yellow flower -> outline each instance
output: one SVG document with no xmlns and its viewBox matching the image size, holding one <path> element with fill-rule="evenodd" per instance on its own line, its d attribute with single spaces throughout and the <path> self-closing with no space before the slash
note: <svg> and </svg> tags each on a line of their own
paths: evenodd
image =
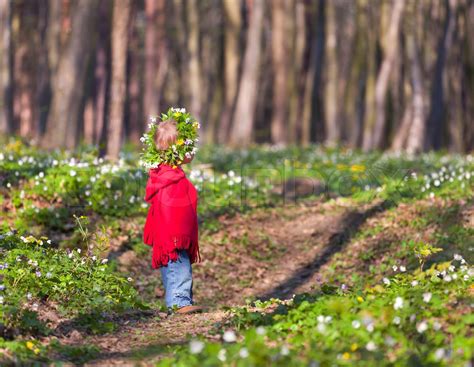
<svg viewBox="0 0 474 367">
<path fill-rule="evenodd" d="M 351 359 L 350 358 L 350 353 L 346 352 L 344 354 L 343 352 L 342 359 L 347 360 Z"/>
<path fill-rule="evenodd" d="M 352 172 L 364 172 L 366 168 L 364 165 L 352 165 L 350 169 L 351 169 Z"/>
<path fill-rule="evenodd" d="M 176 145 L 180 146 L 184 144 L 184 140 L 183 139 L 179 139 L 176 141 Z"/>
<path fill-rule="evenodd" d="M 362 302 L 365 300 L 360 296 L 358 296 L 357 299 L 357 301 Z"/>
<path fill-rule="evenodd" d="M 34 343 L 30 341 L 29 340 L 26 344 L 26 347 L 31 350 L 35 349 L 34 348 Z"/>
<path fill-rule="evenodd" d="M 39 354 L 40 353 L 40 349 L 36 348 L 32 351 L 36 354 Z"/>
<path fill-rule="evenodd" d="M 358 348 L 358 344 L 354 343 L 351 345 L 351 351 L 353 351 L 353 352 L 357 350 Z"/>
</svg>

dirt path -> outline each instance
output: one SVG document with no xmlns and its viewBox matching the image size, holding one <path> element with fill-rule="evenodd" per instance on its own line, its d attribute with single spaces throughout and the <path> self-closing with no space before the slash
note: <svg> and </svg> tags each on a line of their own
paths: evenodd
<svg viewBox="0 0 474 367">
<path fill-rule="evenodd" d="M 347 201 L 339 200 L 330 202 L 314 201 L 268 209 L 259 209 L 229 218 L 220 218 L 222 228 L 219 232 L 209 235 L 203 234 L 202 249 L 203 262 L 194 267 L 196 301 L 209 307 L 208 312 L 199 315 L 185 316 L 176 315 L 168 317 L 163 312 L 145 312 L 123 316 L 118 320 L 114 320 L 117 326 L 116 331 L 107 335 L 93 336 L 82 335 L 76 331 L 61 339 L 62 343 L 71 345 L 90 344 L 100 348 L 100 358 L 87 364 L 91 366 L 148 366 L 167 353 L 167 347 L 184 343 L 195 335 L 218 339 L 219 335 L 213 335 L 216 326 L 224 322 L 228 316 L 222 306 L 245 304 L 245 298 L 291 297 L 292 294 L 310 290 L 319 280 L 318 270 L 349 242 L 353 233 L 370 217 L 384 209 L 384 203 L 376 203 L 365 206 L 357 206 Z M 144 267 L 147 260 L 135 258 L 127 264 L 133 267 L 140 266 Z"/>
</svg>

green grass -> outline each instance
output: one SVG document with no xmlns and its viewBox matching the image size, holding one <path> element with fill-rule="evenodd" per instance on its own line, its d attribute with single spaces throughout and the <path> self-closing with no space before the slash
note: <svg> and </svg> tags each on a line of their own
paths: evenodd
<svg viewBox="0 0 474 367">
<path fill-rule="evenodd" d="M 288 302 L 272 300 L 234 309 L 232 322 L 218 330 L 226 333 L 227 342 L 193 340 L 190 345 L 159 349 L 172 354 L 159 365 L 196 366 L 232 365 L 241 366 L 293 365 L 350 366 L 436 366 L 441 365 L 462 366 L 471 359 L 474 348 L 472 334 L 472 271 L 474 231 L 460 220 L 474 194 L 474 157 L 431 153 L 414 157 L 323 148 L 315 145 L 305 148 L 254 147 L 244 150 L 232 150 L 221 146 L 203 147 L 193 163 L 185 168 L 188 176 L 198 189 L 200 198 L 199 214 L 203 239 L 222 228 L 220 215 L 249 214 L 257 207 L 277 207 L 288 201 L 272 191 L 294 177 L 312 178 L 325 188 L 322 199 L 335 198 L 352 205 L 384 201 L 390 204 L 385 213 L 387 223 L 396 223 L 403 232 L 392 238 L 383 224 L 365 225 L 351 238 L 371 245 L 356 255 L 336 254 L 325 271 L 330 283 Z M 146 304 L 139 298 L 133 283 L 120 273 L 116 263 L 102 264 L 100 259 L 107 252 L 111 239 L 125 238 L 122 249 L 133 250 L 140 257 L 148 256 L 149 248 L 141 243 L 141 230 L 147 209 L 143 199 L 147 173 L 139 167 L 137 153 L 128 153 L 116 164 L 98 158 L 96 149 L 84 147 L 75 152 L 45 152 L 13 140 L 0 149 L 0 201 L 5 217 L 0 226 L 0 281 L 2 285 L 0 310 L 2 363 L 48 362 L 51 358 L 82 363 L 97 356 L 98 350 L 93 346 L 70 347 L 59 344 L 45 345 L 38 340 L 52 332 L 39 317 L 37 308 L 54 305 L 56 312 L 90 334 L 113 332 L 117 326 L 105 316 L 132 308 L 161 307 L 160 302 Z M 263 234 L 256 239 L 243 235 L 230 250 L 246 252 L 268 265 L 280 247 Z M 430 254 L 426 259 L 425 271 L 421 272 L 414 251 L 429 245 L 442 248 L 442 252 Z M 344 267 L 349 260 L 362 263 L 358 272 Z M 137 359 L 156 353 L 146 348 L 135 353 Z M 409 205 L 413 213 L 408 218 L 398 204 Z M 451 260 L 460 253 L 468 264 Z M 394 309 L 398 296 L 403 300 L 403 307 Z M 280 218 L 288 215 L 281 205 Z M 250 285 L 248 280 L 242 280 L 241 288 Z M 153 284 L 149 284 L 146 292 L 153 293 Z M 426 241 L 420 241 L 417 232 L 426 237 Z M 341 290 L 342 282 L 352 286 Z M 258 252 L 252 245 L 258 239 Z M 234 342 L 232 331 L 239 335 Z M 429 303 L 423 300 L 430 293 Z"/>
</svg>

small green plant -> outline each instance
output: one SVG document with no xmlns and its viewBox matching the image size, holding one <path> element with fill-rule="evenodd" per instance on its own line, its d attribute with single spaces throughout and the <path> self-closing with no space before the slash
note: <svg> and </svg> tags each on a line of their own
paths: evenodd
<svg viewBox="0 0 474 367">
<path fill-rule="evenodd" d="M 417 243 L 412 243 L 413 249 L 416 257 L 417 257 L 420 267 L 420 271 L 422 271 L 427 259 L 432 255 L 441 251 L 442 251 L 442 248 L 435 247 L 430 244 L 422 242 L 415 242 Z"/>
<path fill-rule="evenodd" d="M 83 242 L 88 250 L 88 253 L 96 256 L 100 256 L 105 253 L 110 246 L 110 239 L 105 225 L 101 225 L 100 230 L 93 232 L 89 231 L 89 227 L 90 221 L 88 217 L 84 216 L 79 216 L 73 215 L 76 222 L 77 228 L 81 236 Z"/>
</svg>

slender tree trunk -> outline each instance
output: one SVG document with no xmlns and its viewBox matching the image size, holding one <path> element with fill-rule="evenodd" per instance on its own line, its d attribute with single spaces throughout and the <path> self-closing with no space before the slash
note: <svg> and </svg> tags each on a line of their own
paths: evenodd
<svg viewBox="0 0 474 367">
<path fill-rule="evenodd" d="M 324 21 L 324 0 L 319 0 L 317 4 L 312 4 L 311 18 L 317 19 L 313 28 L 310 46 L 310 54 L 308 70 L 306 76 L 303 101 L 302 126 L 302 142 L 305 146 L 310 143 L 312 134 L 312 125 L 315 131 L 321 116 L 319 107 L 321 104 L 320 91 L 319 87 L 321 83 L 324 49 L 324 28 L 325 30 Z M 315 133 L 315 140 L 320 135 Z"/>
<path fill-rule="evenodd" d="M 223 20 L 220 15 L 222 10 L 218 5 L 222 4 L 220 0 L 213 0 L 208 3 L 203 3 L 203 9 L 200 9 L 201 13 L 205 14 L 201 20 L 201 24 L 206 24 L 207 26 L 201 34 L 201 45 L 200 50 L 201 58 L 200 62 L 201 66 L 201 94 L 205 102 L 202 106 L 201 113 L 201 119 L 206 122 L 205 127 L 201 135 L 201 139 L 204 144 L 212 144 L 216 142 L 217 123 L 222 113 L 222 100 L 221 96 L 222 92 L 222 49 L 221 34 L 212 30 L 219 29 L 224 29 Z M 216 102 L 220 100 L 220 105 Z"/>
<path fill-rule="evenodd" d="M 13 41 L 15 45 L 14 56 L 14 67 L 15 71 L 14 76 L 15 90 L 13 96 L 13 114 L 21 136 L 31 139 L 37 132 L 35 127 L 36 115 L 36 80 L 35 76 L 37 72 L 38 44 L 35 35 L 37 31 L 37 17 L 32 17 L 28 14 L 35 11 L 35 2 L 27 2 L 25 3 L 15 3 L 14 21 L 13 34 Z"/>
<path fill-rule="evenodd" d="M 465 79 L 464 81 L 465 85 L 463 96 L 463 108 L 465 119 L 464 134 L 464 144 L 466 148 L 466 151 L 474 150 L 474 124 L 472 123 L 474 120 L 474 47 L 474 33 L 468 30 L 474 29 L 474 2 L 470 1 L 467 11 L 464 12 L 465 36 L 465 40 L 464 47 L 466 51 L 465 54 L 465 63 L 464 67 Z"/>
<path fill-rule="evenodd" d="M 185 11 L 184 7 L 183 0 L 174 0 L 173 2 L 175 23 L 176 23 L 176 28 L 175 35 L 178 48 L 175 55 L 178 63 L 176 70 L 179 87 L 178 88 L 178 95 L 175 99 L 177 103 L 185 104 L 188 105 L 190 100 L 189 75 L 189 70 L 188 63 L 189 57 L 188 53 L 186 28 L 184 18 Z"/>
<path fill-rule="evenodd" d="M 126 129 L 125 138 L 133 144 L 136 145 L 140 144 L 139 140 L 144 130 L 145 125 L 142 110 L 143 100 L 142 87 L 145 81 L 142 79 L 143 61 L 142 54 L 140 51 L 140 45 L 142 42 L 140 31 L 137 25 L 137 11 L 132 1 L 132 9 L 129 24 L 127 61 L 128 59 L 127 80 L 127 94 L 125 106 L 125 125 Z"/>
<path fill-rule="evenodd" d="M 255 115 L 257 98 L 261 51 L 261 45 L 262 27 L 264 8 L 264 0 L 254 0 L 251 12 L 248 32 L 247 35 L 247 43 L 243 61 L 242 75 L 241 76 L 232 127 L 232 133 L 230 137 L 230 143 L 235 146 L 239 145 L 243 146 L 248 145 L 251 141 Z"/>
<path fill-rule="evenodd" d="M 81 0 L 77 4 L 73 12 L 72 19 L 72 30 L 68 46 L 64 51 L 59 60 L 55 77 L 53 77 L 52 102 L 48 119 L 46 132 L 43 138 L 43 145 L 50 148 L 57 147 L 73 148 L 77 142 L 79 113 L 83 94 L 83 87 L 90 50 L 91 35 L 93 34 L 94 15 L 98 4 L 97 0 Z"/>
<path fill-rule="evenodd" d="M 433 71 L 434 79 L 431 88 L 431 95 L 430 102 L 431 106 L 427 121 L 428 136 L 425 145 L 425 149 L 438 149 L 442 146 L 443 124 L 445 117 L 445 105 L 444 86 L 445 64 L 447 55 L 451 48 L 453 35 L 455 24 L 455 12 L 457 0 L 445 0 L 446 8 L 446 18 L 444 30 L 438 46 L 436 63 Z"/>
<path fill-rule="evenodd" d="M 40 0 L 39 5 L 39 30 L 40 47 L 38 60 L 37 89 L 36 100 L 38 111 L 35 124 L 36 127 L 35 136 L 38 140 L 42 137 L 46 126 L 50 103 L 51 101 L 51 88 L 50 79 L 51 75 L 49 67 L 47 40 L 48 32 L 47 28 L 48 24 L 48 0 Z"/>
<path fill-rule="evenodd" d="M 272 104 L 273 113 L 271 123 L 271 134 L 272 142 L 278 144 L 284 144 L 287 142 L 288 130 L 288 76 L 289 71 L 288 58 L 289 49 L 288 40 L 289 36 L 287 30 L 286 21 L 287 23 L 288 8 L 286 0 L 274 0 L 271 5 L 272 13 L 272 38 L 271 45 L 272 49 L 273 79 L 273 100 Z"/>
<path fill-rule="evenodd" d="M 289 95 L 288 130 L 288 140 L 292 145 L 301 140 L 302 128 L 302 116 L 304 92 L 304 60 L 306 45 L 306 6 L 305 2 L 301 0 L 297 0 L 294 4 L 290 2 L 288 7 L 293 11 L 289 14 L 294 14 L 294 16 L 287 20 L 289 30 L 288 32 L 291 36 L 293 46 L 290 45 L 290 56 L 292 55 L 290 64 L 289 83 Z"/>
<path fill-rule="evenodd" d="M 104 143 L 102 136 L 106 136 L 106 120 L 108 105 L 108 91 L 110 67 L 110 39 L 112 4 L 108 1 L 101 1 L 99 12 L 101 20 L 98 27 L 100 36 L 98 40 L 95 56 L 95 67 L 94 71 L 95 85 L 94 108 L 94 113 L 93 134 L 92 141 L 96 144 L 100 144 Z"/>
<path fill-rule="evenodd" d="M 347 130 L 348 145 L 353 148 L 359 147 L 361 143 L 363 130 L 364 96 L 367 68 L 367 60 L 368 49 L 366 35 L 368 24 L 368 15 L 360 1 L 356 5 L 355 9 L 356 15 L 356 33 L 354 41 L 354 53 L 352 66 L 348 83 L 348 90 L 347 113 L 346 118 L 348 119 Z"/>
<path fill-rule="evenodd" d="M 201 90 L 201 70 L 199 54 L 199 39 L 200 35 L 199 26 L 199 10 L 197 0 L 186 0 L 186 7 L 188 31 L 187 40 L 188 58 L 187 63 L 189 80 L 190 98 L 190 111 L 197 119 L 201 118 L 202 99 Z"/>
<path fill-rule="evenodd" d="M 12 77 L 13 73 L 12 64 L 12 53 L 11 30 L 11 0 L 0 0 L 0 28 L 2 32 L 0 36 L 0 134 L 12 134 L 14 129 L 12 111 Z"/>
<path fill-rule="evenodd" d="M 419 48 L 414 34 L 410 33 L 407 37 L 407 43 L 411 72 L 412 87 L 413 92 L 412 109 L 413 113 L 411 126 L 407 141 L 407 146 L 406 150 L 410 153 L 416 153 L 422 150 L 424 146 L 424 140 L 426 132 L 424 104 L 425 106 L 424 97 L 423 78 L 419 54 Z"/>
<path fill-rule="evenodd" d="M 145 35 L 145 65 L 143 111 L 148 115 L 157 115 L 160 111 L 161 89 L 163 87 L 164 73 L 167 63 L 167 53 L 166 40 L 164 36 L 165 26 L 165 0 L 145 0 L 145 7 L 146 22 Z"/>
<path fill-rule="evenodd" d="M 108 128 L 107 156 L 111 159 L 118 159 L 123 138 L 124 124 L 124 104 L 126 96 L 126 70 L 127 50 L 129 27 L 131 4 L 131 0 L 114 0 L 112 28 L 112 68 L 111 73 L 112 77 L 111 84 L 110 109 L 110 120 Z"/>
<path fill-rule="evenodd" d="M 395 152 L 401 152 L 406 147 L 406 143 L 409 135 L 413 120 L 413 103 L 408 102 L 405 109 L 400 126 L 394 138 L 391 146 L 391 150 Z"/>
<path fill-rule="evenodd" d="M 325 56 L 325 67 L 326 73 L 324 106 L 326 134 L 326 142 L 330 145 L 334 145 L 338 143 L 340 139 L 340 132 L 338 110 L 339 103 L 338 90 L 338 69 L 337 46 L 337 25 L 335 4 L 334 1 L 326 1 L 326 33 Z"/>
<path fill-rule="evenodd" d="M 375 20 L 376 16 L 373 10 L 368 3 L 365 2 L 363 11 L 368 14 L 368 26 L 366 43 L 367 41 L 367 68 L 364 88 L 365 92 L 363 122 L 364 120 L 363 129 L 362 149 L 368 150 L 372 147 L 373 129 L 376 115 L 375 108 L 375 91 L 377 68 L 377 38 L 375 32 L 370 32 L 369 29 L 375 29 Z"/>
<path fill-rule="evenodd" d="M 405 0 L 395 0 L 394 2 L 384 50 L 385 54 L 377 79 L 375 90 L 375 121 L 372 140 L 369 145 L 367 142 L 364 146 L 365 150 L 377 148 L 382 148 L 382 146 L 386 124 L 386 97 L 390 76 L 392 71 L 398 48 L 398 42 L 401 19 L 405 3 Z"/>
<path fill-rule="evenodd" d="M 353 81 L 350 79 L 355 76 L 357 69 L 357 52 L 356 48 L 357 38 L 357 26 L 356 22 L 357 4 L 354 2 L 337 6 L 341 14 L 340 40 L 338 54 L 338 98 L 339 102 L 338 115 L 339 142 L 346 143 L 351 139 L 351 130 L 357 123 L 354 101 L 357 95 L 357 88 L 358 86 L 357 79 Z"/>
<path fill-rule="evenodd" d="M 228 138 L 238 87 L 240 52 L 240 32 L 242 24 L 241 13 L 241 4 L 240 0 L 224 0 L 223 4 L 225 15 L 224 44 L 224 95 L 225 96 L 224 107 L 221 118 L 220 126 L 218 132 L 218 142 L 222 144 L 226 142 Z"/>
</svg>

